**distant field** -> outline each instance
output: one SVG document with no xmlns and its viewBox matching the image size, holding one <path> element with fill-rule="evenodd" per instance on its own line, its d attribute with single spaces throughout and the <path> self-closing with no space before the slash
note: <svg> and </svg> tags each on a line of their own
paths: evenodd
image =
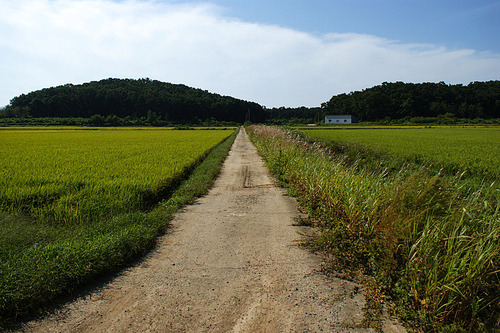
<svg viewBox="0 0 500 333">
<path fill-rule="evenodd" d="M 8 212 L 21 211 L 37 219 L 48 219 L 54 223 L 70 224 L 93 220 L 112 214 L 140 208 L 172 177 L 197 160 L 212 147 L 230 135 L 233 131 L 199 131 L 115 130 L 79 131 L 71 130 L 10 130 L 0 132 L 0 210 Z"/>
<path fill-rule="evenodd" d="M 123 126 L 117 127 L 98 127 L 76 126 L 0 126 L 0 131 L 23 130 L 117 130 L 121 131 L 126 130 L 164 130 L 177 129 L 174 127 L 136 127 L 127 127 Z M 218 130 L 234 129 L 238 128 L 234 126 L 214 127 L 200 127 L 190 127 L 191 129 L 198 130 Z"/>
<path fill-rule="evenodd" d="M 483 128 L 477 127 L 435 127 L 431 128 L 373 128 L 333 129 L 303 129 L 305 133 L 313 137 L 317 137 L 340 142 L 353 142 L 377 147 L 383 150 L 403 155 L 415 155 L 426 159 L 448 164 L 450 163 L 473 172 L 487 173 L 495 177 L 500 177 L 500 127 L 487 127 Z"/>
</svg>

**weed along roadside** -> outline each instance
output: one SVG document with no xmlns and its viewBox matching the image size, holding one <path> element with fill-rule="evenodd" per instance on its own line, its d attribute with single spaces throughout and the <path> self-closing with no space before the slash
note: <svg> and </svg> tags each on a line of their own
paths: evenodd
<svg viewBox="0 0 500 333">
<path fill-rule="evenodd" d="M 43 313 L 58 296 L 65 295 L 104 275 L 121 269 L 154 247 L 157 236 L 165 232 L 175 211 L 207 192 L 213 183 L 236 136 L 237 131 L 103 131 L 58 131 L 54 133 L 41 131 L 31 132 L 22 130 L 18 132 L 1 133 L 4 143 L 17 142 L 21 145 L 31 140 L 44 140 L 48 142 L 44 147 L 57 150 L 57 154 L 48 150 L 33 152 L 34 156 L 24 161 L 32 164 L 19 172 L 30 172 L 27 182 L 9 183 L 17 180 L 12 177 L 0 180 L 4 185 L 0 190 L 0 206 L 4 212 L 0 213 L 0 329 L 21 319 Z M 82 171 L 73 163 L 72 168 L 65 171 L 47 169 L 68 165 L 69 151 L 63 151 L 59 139 L 66 140 L 66 147 L 81 141 L 81 135 L 86 137 L 86 145 L 79 148 L 77 157 L 84 159 L 83 164 L 99 160 L 94 154 L 100 150 L 92 146 L 95 139 L 108 150 L 104 164 L 90 163 L 88 168 L 97 171 L 81 179 Z M 180 159 L 174 166 L 167 163 L 189 153 L 191 158 L 184 164 Z M 184 137 L 179 144 L 168 146 L 177 134 Z M 122 150 L 117 144 L 116 135 L 127 148 Z M 13 154 L 16 150 L 11 147 L 6 151 Z M 175 147 L 182 150 L 168 152 Z M 6 136 L 17 136 L 8 141 Z M 159 164 L 154 159 L 164 158 Z M 61 175 L 66 175 L 67 179 L 61 180 Z M 124 201 L 117 202 L 114 197 Z"/>
<path fill-rule="evenodd" d="M 467 186 L 459 177 L 434 172 L 422 165 L 416 165 L 406 161 L 379 161 L 373 164 L 351 158 L 357 154 L 362 157 L 367 155 L 361 152 L 348 155 L 334 152 L 325 144 L 291 131 L 267 126 L 250 126 L 247 131 L 270 169 L 291 194 L 297 197 L 300 205 L 320 232 L 306 243 L 309 248 L 329 254 L 332 270 L 346 275 L 359 276 L 368 290 L 368 308 L 366 320 L 375 326 L 379 325 L 382 305 L 394 311 L 410 327 L 425 331 L 490 331 L 500 327 L 500 207 L 498 192 L 491 181 Z M 386 164 L 401 165 L 400 169 L 387 169 Z"/>
</svg>

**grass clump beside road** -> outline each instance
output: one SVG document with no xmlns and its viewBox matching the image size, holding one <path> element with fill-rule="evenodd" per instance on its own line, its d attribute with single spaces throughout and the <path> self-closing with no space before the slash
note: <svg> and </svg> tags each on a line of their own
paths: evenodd
<svg viewBox="0 0 500 333">
<path fill-rule="evenodd" d="M 375 163 L 353 159 L 356 154 L 337 154 L 325 144 L 316 142 L 297 133 L 272 127 L 252 126 L 248 132 L 271 170 L 293 193 L 321 231 L 318 237 L 310 241 L 310 247 L 329 253 L 334 269 L 346 272 L 362 272 L 367 278 L 371 293 L 367 299 L 374 305 L 384 298 L 380 291 L 390 298 L 393 306 L 408 325 L 424 331 L 486 331 L 500 328 L 500 203 L 498 191 L 491 183 L 480 183 L 467 188 L 458 176 L 449 176 L 431 172 L 426 167 L 383 154 L 378 157 L 392 159 Z M 367 316 L 367 320 L 376 326 L 380 318 Z M 372 155 L 359 149 L 359 157 Z"/>
<path fill-rule="evenodd" d="M 192 202 L 195 198 L 206 193 L 213 183 L 236 136 L 235 132 L 226 139 L 202 155 L 182 172 L 178 172 L 174 178 L 169 180 L 172 185 L 167 192 L 159 193 L 155 198 L 156 202 L 148 201 L 146 207 L 139 204 L 134 211 L 125 206 L 122 213 L 114 212 L 99 219 L 90 216 L 86 223 L 52 223 L 47 219 L 37 219 L 25 213 L 12 211 L 0 213 L 0 302 L 0 328 L 32 315 L 40 313 L 60 295 L 69 293 L 105 274 L 116 271 L 153 247 L 157 236 L 164 232 L 175 211 L 181 207 Z"/>
</svg>

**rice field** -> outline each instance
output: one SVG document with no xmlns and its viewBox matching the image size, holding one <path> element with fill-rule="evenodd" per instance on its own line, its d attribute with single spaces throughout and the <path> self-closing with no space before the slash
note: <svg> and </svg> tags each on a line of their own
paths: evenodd
<svg viewBox="0 0 500 333">
<path fill-rule="evenodd" d="M 38 220 L 44 220 L 60 224 L 86 223 L 120 212 L 132 211 L 146 207 L 158 191 L 168 184 L 169 180 L 202 157 L 207 151 L 230 135 L 232 131 L 119 130 L 12 130 L 0 132 L 0 210 L 6 212 L 22 212 Z"/>
<path fill-rule="evenodd" d="M 344 129 L 325 129 L 303 130 L 307 135 L 339 142 L 350 142 L 377 147 L 382 150 L 392 152 L 400 155 L 416 157 L 423 161 L 434 161 L 446 164 L 452 164 L 459 169 L 467 170 L 473 173 L 487 174 L 496 178 L 500 177 L 500 127 L 434 127 L 430 128 L 366 128 Z"/>
</svg>

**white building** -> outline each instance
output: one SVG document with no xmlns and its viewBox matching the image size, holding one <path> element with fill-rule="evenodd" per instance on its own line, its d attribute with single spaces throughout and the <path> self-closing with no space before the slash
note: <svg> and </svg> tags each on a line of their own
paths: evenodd
<svg viewBox="0 0 500 333">
<path fill-rule="evenodd" d="M 346 124 L 355 123 L 357 122 L 357 118 L 355 116 L 349 115 L 326 115 L 325 118 L 325 124 Z"/>
</svg>

